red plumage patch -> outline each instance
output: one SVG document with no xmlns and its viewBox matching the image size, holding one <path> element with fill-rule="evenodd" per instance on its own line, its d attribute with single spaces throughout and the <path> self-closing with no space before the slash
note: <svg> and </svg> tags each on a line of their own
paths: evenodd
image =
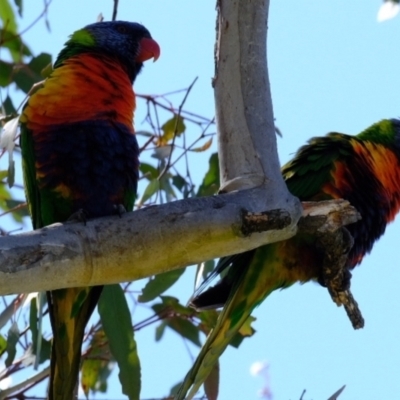
<svg viewBox="0 0 400 400">
<path fill-rule="evenodd" d="M 65 61 L 63 65 L 54 70 L 52 74 L 46 82 L 45 86 L 36 92 L 30 99 L 21 118 L 21 122 L 26 124 L 28 129 L 32 130 L 38 137 L 48 126 L 78 122 L 92 119 L 97 120 L 111 120 L 124 125 L 133 130 L 133 111 L 135 107 L 135 99 L 131 83 L 121 64 L 107 58 L 101 59 L 89 54 L 81 54 Z"/>
</svg>

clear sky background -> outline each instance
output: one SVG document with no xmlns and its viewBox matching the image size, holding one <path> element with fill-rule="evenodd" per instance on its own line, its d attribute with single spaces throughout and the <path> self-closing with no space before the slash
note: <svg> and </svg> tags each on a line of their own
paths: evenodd
<svg viewBox="0 0 400 400">
<path fill-rule="evenodd" d="M 250 376 L 249 369 L 253 362 L 265 360 L 269 362 L 270 386 L 274 400 L 297 400 L 306 388 L 305 400 L 326 399 L 343 385 L 348 385 L 339 399 L 346 400 L 394 399 L 400 396 L 399 362 L 400 358 L 400 291 L 400 262 L 397 248 L 400 244 L 400 219 L 389 227 L 372 252 L 354 272 L 352 289 L 366 320 L 365 329 L 358 331 L 353 330 L 344 310 L 333 304 L 326 290 L 316 284 L 296 285 L 287 290 L 273 293 L 255 312 L 257 334 L 244 341 L 239 349 L 228 348 L 220 360 L 221 367 L 220 400 L 257 399 L 257 391 L 264 385 L 263 378 Z M 384 23 L 377 23 L 376 14 L 381 4 L 381 0 L 289 1 L 271 0 L 269 25 L 268 58 L 276 123 L 284 135 L 278 141 L 281 163 L 286 162 L 296 150 L 310 138 L 334 131 L 355 134 L 383 118 L 400 117 L 400 55 L 399 51 L 400 17 Z M 208 117 L 214 114 L 213 92 L 210 84 L 213 73 L 213 50 L 215 34 L 215 1 L 159 0 L 134 1 L 120 0 L 119 19 L 143 22 L 161 46 L 161 57 L 155 64 L 147 63 L 134 88 L 139 93 L 163 93 L 186 87 L 198 76 L 198 80 L 186 104 L 187 109 Z M 143 398 L 159 398 L 169 393 L 170 387 L 181 380 L 191 364 L 191 357 L 179 337 L 173 331 L 167 331 L 161 343 L 154 343 L 154 327 L 149 327 L 136 334 L 142 364 Z M 101 11 L 107 21 L 111 16 L 112 0 L 65 1 L 54 0 L 49 9 L 50 34 L 41 21 L 24 36 L 35 55 L 43 51 L 56 55 L 69 35 L 75 30 L 95 21 Z M 186 301 L 193 289 L 193 270 L 168 292 Z M 192 169 L 198 185 L 207 169 L 211 150 L 193 159 Z M 42 6 L 41 2 L 25 0 L 24 18 L 20 23 L 21 29 L 37 16 Z M 114 383 L 106 396 L 96 395 L 98 399 L 123 399 L 119 385 Z M 135 127 L 139 130 L 145 104 L 139 103 Z M 189 347 L 192 355 L 197 355 L 197 348 Z M 134 313 L 134 320 L 141 320 L 140 313 Z M 136 283 L 135 289 L 140 290 L 144 283 Z"/>
</svg>

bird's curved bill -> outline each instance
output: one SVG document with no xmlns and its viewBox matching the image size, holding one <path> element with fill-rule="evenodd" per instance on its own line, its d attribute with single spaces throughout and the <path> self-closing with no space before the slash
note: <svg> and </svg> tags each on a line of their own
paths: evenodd
<svg viewBox="0 0 400 400">
<path fill-rule="evenodd" d="M 152 58 L 154 59 L 154 62 L 159 58 L 160 54 L 160 48 L 157 42 L 154 40 L 150 38 L 143 38 L 140 42 L 140 51 L 136 59 L 137 62 L 143 62 L 148 60 Z"/>
</svg>

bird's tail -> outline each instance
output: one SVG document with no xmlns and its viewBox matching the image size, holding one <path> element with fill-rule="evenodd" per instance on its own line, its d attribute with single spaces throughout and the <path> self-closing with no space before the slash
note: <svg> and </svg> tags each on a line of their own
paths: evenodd
<svg viewBox="0 0 400 400">
<path fill-rule="evenodd" d="M 232 264 L 231 270 L 235 271 L 236 276 L 232 279 L 232 275 L 228 278 L 232 284 L 229 296 L 225 305 L 218 318 L 216 325 L 207 338 L 194 364 L 186 376 L 174 400 L 192 399 L 211 371 L 213 367 L 232 339 L 250 315 L 254 308 L 262 302 L 271 292 L 280 287 L 287 285 L 279 274 L 279 268 L 276 268 L 276 260 L 273 246 L 264 246 L 256 251 L 246 266 Z"/>
<path fill-rule="evenodd" d="M 51 358 L 51 364 L 48 400 L 70 400 L 74 398 L 74 394 L 77 388 L 81 356 L 81 348 L 86 325 L 97 303 L 101 293 L 102 286 L 89 288 L 87 287 L 64 289 L 47 292 L 50 318 L 53 331 L 53 340 Z"/>
</svg>

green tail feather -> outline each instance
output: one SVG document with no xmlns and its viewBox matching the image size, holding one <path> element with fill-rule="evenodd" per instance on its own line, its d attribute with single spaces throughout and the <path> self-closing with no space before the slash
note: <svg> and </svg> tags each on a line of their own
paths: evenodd
<svg viewBox="0 0 400 400">
<path fill-rule="evenodd" d="M 102 286 L 90 288 L 79 288 L 63 289 L 50 292 L 47 292 L 51 324 L 54 333 L 53 340 L 51 360 L 51 378 L 49 386 L 48 400 L 70 400 L 74 398 L 74 394 L 77 388 L 80 367 L 81 353 L 81 348 L 86 325 L 96 305 L 101 293 Z"/>
<path fill-rule="evenodd" d="M 219 316 L 216 325 L 207 338 L 194 364 L 186 376 L 175 398 L 177 400 L 192 399 L 195 395 L 210 373 L 217 360 L 229 344 L 232 339 L 250 315 L 254 308 L 262 302 L 271 292 L 280 287 L 289 285 L 294 282 L 287 283 L 277 267 L 278 261 L 275 255 L 277 247 L 273 246 L 265 246 L 257 250 L 248 266 L 243 265 L 235 279 L 232 288 L 230 296 Z"/>
</svg>

